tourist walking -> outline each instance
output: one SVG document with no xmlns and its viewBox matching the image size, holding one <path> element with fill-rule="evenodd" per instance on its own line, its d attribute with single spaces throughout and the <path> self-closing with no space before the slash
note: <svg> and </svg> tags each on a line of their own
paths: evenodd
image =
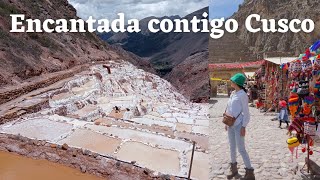
<svg viewBox="0 0 320 180">
<path fill-rule="evenodd" d="M 226 113 L 236 118 L 236 120 L 233 125 L 228 128 L 227 124 L 225 129 L 228 131 L 229 144 L 230 148 L 231 162 L 230 172 L 227 176 L 228 179 L 232 179 L 234 177 L 238 175 L 237 161 L 236 159 L 237 155 L 235 150 L 238 149 L 238 151 L 242 157 L 244 162 L 246 171 L 245 176 L 240 179 L 247 180 L 255 180 L 254 170 L 251 164 L 250 159 L 245 147 L 245 140 L 246 128 L 249 122 L 250 118 L 248 103 L 248 97 L 244 86 L 246 78 L 243 74 L 239 73 L 231 77 L 231 87 L 235 89 L 232 93 L 229 99 L 227 106 Z"/>
</svg>

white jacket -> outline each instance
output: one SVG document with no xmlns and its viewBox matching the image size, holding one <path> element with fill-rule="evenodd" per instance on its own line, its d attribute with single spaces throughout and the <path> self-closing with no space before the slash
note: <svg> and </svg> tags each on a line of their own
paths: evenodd
<svg viewBox="0 0 320 180">
<path fill-rule="evenodd" d="M 237 92 L 235 91 L 233 91 L 228 102 L 226 112 L 234 117 L 236 117 L 240 114 L 233 126 L 236 126 L 242 123 L 242 127 L 246 127 L 248 124 L 250 120 L 249 108 L 248 101 L 248 96 L 245 92 L 244 90 L 241 90 Z"/>
</svg>

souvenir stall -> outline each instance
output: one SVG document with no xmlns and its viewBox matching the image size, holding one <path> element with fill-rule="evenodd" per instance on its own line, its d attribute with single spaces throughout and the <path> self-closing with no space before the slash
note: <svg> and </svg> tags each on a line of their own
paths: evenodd
<svg viewBox="0 0 320 180">
<path fill-rule="evenodd" d="M 281 97 L 284 97 L 286 94 L 287 80 L 286 76 L 286 72 L 282 71 L 279 66 L 279 60 L 277 61 L 273 59 L 274 60 L 265 60 L 265 63 L 261 65 L 261 68 L 257 71 L 255 76 L 257 84 L 259 91 L 258 90 L 259 97 L 261 97 L 264 104 L 264 109 L 266 110 L 273 111 L 277 111 L 278 109 L 278 103 Z M 280 59 L 282 58 L 277 58 Z"/>
<path fill-rule="evenodd" d="M 255 80 L 257 87 L 258 99 L 260 99 L 261 100 L 260 105 L 264 107 L 264 104 L 263 104 L 266 100 L 265 78 L 265 65 L 263 64 L 259 70 L 255 73 Z M 259 108 L 258 106 L 257 108 Z"/>
<path fill-rule="evenodd" d="M 320 73 L 320 40 L 313 45 L 303 54 L 293 62 L 283 64 L 280 66 L 287 76 L 288 84 L 288 105 L 291 118 L 291 123 L 288 129 L 291 136 L 287 141 L 288 147 L 293 155 L 294 151 L 298 156 L 298 147 L 301 147 L 301 152 L 305 154 L 307 158 L 305 167 L 300 171 L 303 173 L 309 173 L 310 167 L 310 157 L 316 153 L 313 149 L 313 147 L 319 145 L 317 141 L 320 135 L 320 127 L 318 127 L 320 111 Z M 320 155 L 319 151 L 317 155 Z"/>
<path fill-rule="evenodd" d="M 266 71 L 265 80 L 266 88 L 265 86 L 266 92 L 266 99 L 265 106 L 268 111 L 277 111 L 278 107 L 279 95 L 279 77 L 280 79 L 279 72 L 279 66 L 275 64 L 268 61 L 266 61 Z"/>
</svg>

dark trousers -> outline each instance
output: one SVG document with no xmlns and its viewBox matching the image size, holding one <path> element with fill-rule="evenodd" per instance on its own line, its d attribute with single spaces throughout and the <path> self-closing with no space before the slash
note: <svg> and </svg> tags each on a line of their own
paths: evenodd
<svg viewBox="0 0 320 180">
<path fill-rule="evenodd" d="M 280 122 L 279 126 L 281 127 L 282 123 L 281 119 L 279 122 Z M 285 122 L 287 125 L 288 127 L 289 125 L 287 121 L 286 120 Z"/>
</svg>

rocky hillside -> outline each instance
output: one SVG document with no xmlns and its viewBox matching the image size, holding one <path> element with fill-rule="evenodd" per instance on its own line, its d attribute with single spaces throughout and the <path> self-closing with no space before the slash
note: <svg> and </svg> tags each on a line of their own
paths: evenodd
<svg viewBox="0 0 320 180">
<path fill-rule="evenodd" d="M 239 8 L 239 9 L 231 18 L 236 19 L 241 26 L 234 36 L 229 35 L 227 37 L 216 40 L 211 40 L 210 50 L 215 48 L 214 44 L 221 44 L 229 48 L 224 51 L 214 51 L 210 55 L 210 63 L 223 62 L 234 62 L 234 59 L 240 59 L 239 56 L 245 58 L 240 58 L 244 61 L 252 60 L 252 58 L 256 58 L 260 55 L 262 57 L 264 52 L 269 56 L 296 56 L 305 51 L 306 48 L 315 41 L 320 38 L 320 5 L 318 1 L 308 0 L 245 0 L 243 4 Z M 315 22 L 316 28 L 314 32 L 309 34 L 301 32 L 302 33 L 293 33 L 289 32 L 284 34 L 280 33 L 262 33 L 264 32 L 252 33 L 248 32 L 245 27 L 245 18 L 254 13 L 261 15 L 261 18 L 268 19 L 295 19 L 293 18 L 302 19 L 310 18 Z M 237 51 L 236 57 L 232 57 L 230 54 L 236 53 L 233 51 Z M 254 26 L 262 26 L 259 24 L 254 24 Z"/>
<path fill-rule="evenodd" d="M 174 68 L 170 73 L 166 75 L 166 78 L 179 89 L 179 92 L 183 94 L 194 102 L 207 102 L 210 88 L 209 86 L 208 69 L 208 58 L 209 54 L 209 51 L 199 52 L 187 58 L 181 63 Z"/>
<path fill-rule="evenodd" d="M 208 85 L 208 75 L 207 70 L 208 56 L 202 55 L 208 53 L 208 45 L 209 35 L 205 33 L 161 33 L 163 32 L 155 33 L 149 33 L 146 25 L 150 19 L 156 17 L 148 17 L 140 21 L 142 32 L 140 33 L 134 33 L 130 34 L 126 33 L 108 34 L 100 34 L 99 36 L 103 39 L 112 44 L 120 44 L 124 49 L 144 58 L 148 59 L 158 74 L 168 80 L 181 92 L 188 97 L 193 97 L 197 100 L 201 96 L 205 96 L 206 92 L 202 89 L 207 89 Z M 209 12 L 207 7 L 190 14 L 183 18 L 190 20 L 195 16 L 202 18 L 203 12 Z M 158 19 L 168 18 L 172 19 L 179 18 L 178 16 L 172 16 L 170 17 L 162 17 Z M 190 82 L 197 82 L 197 84 L 190 84 Z M 193 66 L 200 66 L 194 69 Z"/>
<path fill-rule="evenodd" d="M 149 33 L 147 28 L 147 24 L 150 20 L 156 17 L 148 17 L 141 20 L 140 24 L 142 31 L 139 33 L 124 33 L 108 34 L 104 34 L 98 35 L 103 39 L 112 44 L 119 44 L 126 50 L 132 52 L 138 56 L 145 57 L 149 59 L 153 66 L 158 72 L 162 76 L 168 73 L 177 65 L 182 62 L 188 57 L 198 52 L 206 50 L 208 47 L 208 35 L 203 33 L 165 33 L 161 32 L 157 33 Z M 184 17 L 184 19 L 190 20 L 195 16 L 201 18 L 203 12 L 208 12 L 208 8 L 204 8 Z M 157 18 L 160 20 L 167 18 L 172 19 L 179 18 L 179 16 L 173 16 L 169 17 L 165 17 Z"/>
<path fill-rule="evenodd" d="M 256 59 L 256 55 L 252 53 L 252 52 L 244 42 L 238 38 L 235 34 L 229 33 L 225 33 L 224 36 L 217 40 L 210 39 L 209 42 L 210 58 L 209 62 L 212 63 L 239 62 L 244 61 L 248 61 Z"/>
<path fill-rule="evenodd" d="M 79 19 L 76 15 L 76 10 L 69 4 L 67 0 L 40 0 L 36 1 L 32 0 L 0 0 L 0 63 L 0 86 L 18 85 L 30 81 L 31 77 L 45 76 L 50 73 L 65 70 L 75 66 L 93 61 L 103 61 L 113 59 L 133 59 L 131 62 L 136 65 L 140 65 L 140 61 L 138 57 L 130 58 L 134 55 L 129 54 L 118 47 L 112 47 L 103 42 L 95 34 L 89 33 L 15 33 L 9 33 L 11 26 L 11 19 L 10 14 L 25 14 L 27 18 L 39 19 L 43 20 L 48 18 L 55 19 L 73 19 L 71 18 Z M 148 66 L 146 61 L 142 66 Z"/>
</svg>

